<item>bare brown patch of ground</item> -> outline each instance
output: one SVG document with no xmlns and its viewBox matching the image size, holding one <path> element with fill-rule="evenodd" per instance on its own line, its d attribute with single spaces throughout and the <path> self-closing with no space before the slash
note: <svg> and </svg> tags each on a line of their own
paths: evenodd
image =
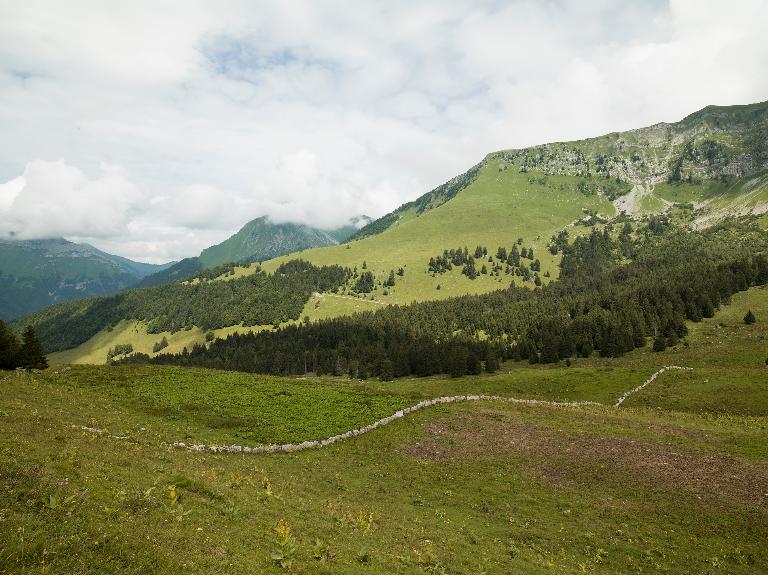
<svg viewBox="0 0 768 575">
<path fill-rule="evenodd" d="M 601 436 L 590 433 L 557 430 L 514 419 L 508 414 L 487 408 L 425 424 L 425 435 L 421 441 L 405 448 L 405 453 L 418 459 L 441 461 L 509 458 L 545 480 L 566 488 L 585 484 L 636 485 L 646 492 L 672 495 L 686 493 L 700 499 L 715 500 L 768 510 L 768 463 L 750 461 L 721 452 L 664 443 L 671 432 L 681 431 L 673 428 L 643 428 L 659 434 L 659 441 L 641 440 L 619 436 Z M 706 438 L 703 434 L 696 439 Z"/>
</svg>

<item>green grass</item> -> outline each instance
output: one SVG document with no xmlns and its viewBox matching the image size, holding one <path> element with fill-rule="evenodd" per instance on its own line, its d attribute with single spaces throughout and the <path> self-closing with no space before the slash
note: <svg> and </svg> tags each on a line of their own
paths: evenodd
<svg viewBox="0 0 768 575">
<path fill-rule="evenodd" d="M 746 427 L 741 419 L 674 414 L 655 410 L 588 408 L 562 410 L 487 403 L 444 406 L 420 412 L 377 431 L 325 449 L 264 457 L 191 453 L 166 447 L 191 425 L 203 435 L 214 433 L 205 420 L 137 408 L 134 390 L 119 390 L 132 371 L 90 367 L 57 374 L 33 375 L 13 374 L 3 382 L 0 470 L 0 564 L 17 573 L 280 573 L 270 556 L 276 544 L 273 529 L 281 520 L 291 528 L 296 547 L 294 571 L 304 573 L 491 573 L 661 572 L 688 573 L 755 573 L 768 564 L 764 541 L 768 533 L 767 517 L 733 481 L 712 490 L 691 480 L 680 485 L 678 468 L 663 465 L 672 453 L 705 457 L 708 467 L 737 466 L 741 481 L 758 481 L 767 456 L 765 424 Z M 167 403 L 164 389 L 179 377 L 175 370 L 154 367 L 136 375 L 142 401 Z M 311 401 L 298 401 L 287 420 L 298 426 L 325 424 L 316 418 L 309 425 L 298 421 L 297 413 L 316 414 Z M 105 433 L 95 434 L 73 429 L 71 425 L 98 425 Z M 694 479 L 709 469 L 686 458 Z M 334 398 L 340 384 L 319 383 L 318 388 Z M 298 385 L 291 381 L 255 384 L 273 389 Z M 236 375 L 232 385 L 240 395 L 247 376 Z M 345 411 L 358 409 L 351 403 L 334 407 L 334 417 Z M 192 370 L 193 375 L 220 381 L 221 375 Z M 157 395 L 150 392 L 151 377 L 162 379 Z M 249 409 L 233 402 L 228 410 Z M 643 464 L 632 458 L 642 451 Z M 128 435 L 127 441 L 109 435 Z"/>
<path fill-rule="evenodd" d="M 98 369 L 80 367 L 68 372 L 62 372 L 54 381 L 62 386 L 73 380 L 78 387 L 101 397 L 108 397 L 121 407 L 127 407 L 143 415 L 173 421 L 178 431 L 177 440 L 210 443 L 237 443 L 245 445 L 298 442 L 327 437 L 378 420 L 414 402 L 396 393 L 381 392 L 350 384 L 344 381 L 291 379 L 230 372 L 167 367 L 163 368 L 118 366 Z"/>
<path fill-rule="evenodd" d="M 768 333 L 768 289 L 754 289 L 738 295 L 711 320 L 692 325 L 687 345 L 660 354 L 642 350 L 614 360 L 578 360 L 572 368 L 506 364 L 502 373 L 491 376 L 355 382 L 340 378 L 294 379 L 158 366 L 54 368 L 40 374 L 8 373 L 0 381 L 0 573 L 285 573 L 272 559 L 278 522 L 289 526 L 295 547 L 292 572 L 334 574 L 383 573 L 607 573 L 754 574 L 768 570 L 768 511 L 768 403 L 766 369 L 759 363 Z M 325 448 L 290 454 L 261 455 L 192 453 L 169 447 L 174 440 L 250 444 L 321 437 L 362 424 L 423 398 L 459 393 L 486 393 L 545 399 L 599 401 L 607 406 L 564 408 L 484 402 L 443 405 L 419 411 L 373 432 Z M 610 407 L 620 393 L 637 385 L 662 364 L 693 365 L 693 372 L 667 372 L 619 408 Z M 754 326 L 739 321 L 749 307 L 758 317 Z M 100 435 L 73 426 L 98 427 Z"/>
</svg>

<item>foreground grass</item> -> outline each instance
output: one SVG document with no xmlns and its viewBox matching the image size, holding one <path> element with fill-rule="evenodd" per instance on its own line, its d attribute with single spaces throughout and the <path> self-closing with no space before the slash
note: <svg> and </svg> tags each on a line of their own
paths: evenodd
<svg viewBox="0 0 768 575">
<path fill-rule="evenodd" d="M 633 573 L 755 573 L 768 565 L 764 542 L 768 534 L 765 412 L 750 418 L 641 409 L 528 407 L 487 402 L 434 407 L 347 442 L 320 450 L 260 457 L 188 453 L 167 446 L 182 437 L 217 439 L 242 438 L 244 422 L 265 421 L 254 433 L 286 437 L 321 436 L 343 424 L 363 420 L 433 392 L 491 391 L 545 398 L 591 399 L 615 396 L 601 387 L 631 387 L 644 373 L 629 369 L 555 370 L 517 369 L 494 377 L 391 382 L 362 384 L 328 380 L 313 382 L 161 367 L 85 367 L 57 373 L 8 375 L 0 402 L 0 570 L 16 573 L 282 573 L 271 555 L 277 544 L 274 528 L 281 521 L 291 529 L 294 543 L 292 570 L 303 573 Z M 86 432 L 71 425 L 97 426 L 103 433 Z M 220 425 L 220 418 L 238 418 L 236 425 Z"/>
</svg>

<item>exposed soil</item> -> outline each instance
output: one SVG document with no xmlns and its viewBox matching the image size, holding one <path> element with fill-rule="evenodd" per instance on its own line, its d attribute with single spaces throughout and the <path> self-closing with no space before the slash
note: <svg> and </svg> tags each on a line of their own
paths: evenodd
<svg viewBox="0 0 768 575">
<path fill-rule="evenodd" d="M 672 495 L 685 493 L 701 499 L 715 500 L 768 510 L 768 463 L 749 461 L 723 453 L 664 443 L 664 436 L 669 436 L 670 429 L 649 429 L 660 432 L 659 441 L 640 440 L 619 436 L 598 436 L 588 433 L 560 431 L 513 419 L 507 414 L 489 408 L 425 424 L 426 436 L 419 442 L 404 449 L 407 454 L 418 459 L 440 461 L 507 458 L 544 479 L 565 488 L 585 485 L 638 485 L 642 492 Z"/>
</svg>

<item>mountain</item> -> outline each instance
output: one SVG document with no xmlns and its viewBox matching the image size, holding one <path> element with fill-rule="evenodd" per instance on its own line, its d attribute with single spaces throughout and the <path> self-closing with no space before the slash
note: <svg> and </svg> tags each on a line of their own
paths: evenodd
<svg viewBox="0 0 768 575">
<path fill-rule="evenodd" d="M 227 263 L 241 263 L 258 262 L 310 248 L 336 245 L 344 241 L 357 232 L 358 228 L 371 220 L 366 216 L 355 217 L 346 225 L 336 229 L 325 231 L 302 224 L 288 223 L 274 224 L 268 217 L 264 216 L 248 222 L 235 234 L 219 244 L 204 249 L 198 257 L 186 258 L 164 270 L 143 279 L 136 287 L 147 287 L 164 284 L 188 278 L 202 271 Z"/>
<path fill-rule="evenodd" d="M 43 307 L 59 302 L 97 295 L 106 295 L 131 286 L 138 280 L 163 268 L 164 266 L 141 263 L 103 252 L 87 244 L 78 244 L 59 238 L 35 240 L 14 240 L 0 239 L 0 319 L 11 320 Z"/>
<path fill-rule="evenodd" d="M 302 224 L 284 223 L 277 224 L 270 221 L 268 217 L 264 216 L 253 220 L 244 225 L 238 232 L 223 242 L 203 250 L 199 257 L 204 268 L 209 268 L 229 262 L 252 261 L 260 261 L 273 258 L 281 255 L 310 248 L 336 245 L 338 241 L 325 232 Z"/>
<path fill-rule="evenodd" d="M 709 106 L 681 120 L 589 139 L 494 152 L 462 174 L 360 229 L 345 245 L 304 251 L 301 257 L 317 265 L 337 264 L 361 269 L 363 261 L 379 280 L 402 267 L 405 273 L 384 299 L 395 304 L 496 290 L 510 279 L 490 273 L 468 282 L 457 270 L 444 274 L 428 274 L 429 259 L 441 256 L 444 250 L 485 245 L 493 256 L 501 245 L 507 249 L 520 237 L 541 262 L 541 276 L 557 276 L 559 256 L 549 252 L 554 237 L 563 232 L 573 237 L 614 218 L 640 219 L 659 213 L 692 228 L 709 227 L 732 216 L 751 215 L 767 218 L 768 206 L 768 102 L 742 106 Z M 269 272 L 289 258 L 285 256 L 263 264 Z"/>
<path fill-rule="evenodd" d="M 208 328 L 223 336 L 259 321 L 266 325 L 285 324 L 307 317 L 310 321 L 400 304 L 496 291 L 513 283 L 529 287 L 557 280 L 564 246 L 593 231 L 622 226 L 671 224 L 692 230 L 706 228 L 733 217 L 750 218 L 765 230 L 768 223 L 768 102 L 744 106 L 710 106 L 679 121 L 589 139 L 494 152 L 462 174 L 387 215 L 363 226 L 343 244 L 306 249 L 299 254 L 290 253 L 221 276 L 225 283 L 203 277 L 183 294 L 156 292 L 154 305 L 136 300 L 119 313 L 106 313 L 107 303 L 98 299 L 75 306 L 51 308 L 31 319 L 45 329 L 47 342 L 60 341 L 60 332 L 76 328 L 76 318 L 93 317 L 79 342 L 123 320 L 123 328 L 99 335 L 99 346 L 115 345 L 115 337 L 133 338 L 132 333 L 145 333 L 141 346 L 151 342 L 162 327 L 171 333 L 191 328 L 199 342 Z M 312 273 L 325 278 L 324 265 L 350 269 L 350 275 L 329 290 L 315 289 L 303 306 L 274 309 L 246 322 L 240 304 L 246 296 L 256 303 L 263 297 L 285 298 L 290 281 L 283 266 L 299 257 L 315 266 Z M 273 245 L 257 233 L 273 225 L 263 220 L 243 229 L 230 240 L 205 252 L 210 265 L 246 254 L 254 246 Z M 513 266 L 498 255 L 512 252 L 512 248 L 529 256 Z M 279 247 L 291 250 L 290 232 L 280 234 Z M 282 283 L 264 278 L 277 271 L 287 279 Z M 167 316 L 165 300 L 173 303 L 173 317 Z M 74 349 L 67 360 L 78 361 L 78 352 Z M 189 312 L 183 315 L 179 303 L 184 301 Z M 466 270 L 469 259 L 475 271 Z"/>
</svg>

